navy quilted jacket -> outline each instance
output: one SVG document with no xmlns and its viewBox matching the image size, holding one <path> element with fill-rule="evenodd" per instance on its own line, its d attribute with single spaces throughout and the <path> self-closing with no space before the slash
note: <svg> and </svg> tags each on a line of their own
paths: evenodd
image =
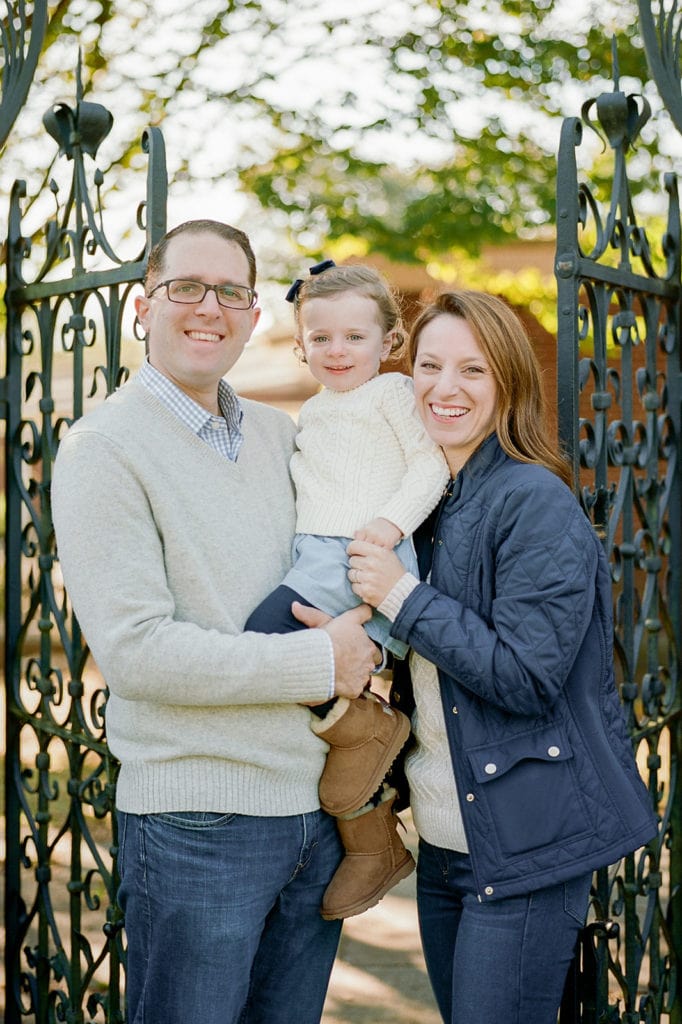
<svg viewBox="0 0 682 1024">
<path fill-rule="evenodd" d="M 462 813 L 480 900 L 490 900 L 545 887 L 617 860 L 654 837 L 656 823 L 645 786 L 638 774 L 613 678 L 611 588 L 608 565 L 598 537 L 570 490 L 545 468 L 520 463 L 506 456 L 494 435 L 467 461 L 436 513 L 417 536 L 417 546 L 433 550 L 430 583 L 421 583 L 404 603 L 391 631 L 438 668 L 447 732 Z M 394 690 L 401 707 L 410 712 L 409 680 L 397 669 Z"/>
</svg>

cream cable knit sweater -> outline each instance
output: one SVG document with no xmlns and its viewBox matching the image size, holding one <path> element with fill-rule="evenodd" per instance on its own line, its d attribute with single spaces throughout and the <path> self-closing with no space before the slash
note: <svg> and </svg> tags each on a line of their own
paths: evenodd
<svg viewBox="0 0 682 1024">
<path fill-rule="evenodd" d="M 450 476 L 441 450 L 429 438 L 416 412 L 411 379 L 395 372 L 376 376 L 356 389 L 341 392 L 325 389 L 304 403 L 299 419 L 298 450 L 292 458 L 291 467 L 297 494 L 297 532 L 331 536 L 351 537 L 357 529 L 378 516 L 395 523 L 406 537 L 423 521 L 436 505 Z"/>
<path fill-rule="evenodd" d="M 419 835 L 433 845 L 468 853 L 468 848 L 449 748 L 437 668 L 413 650 L 410 656 L 410 668 L 416 706 L 412 718 L 412 726 L 417 742 L 405 758 L 405 769 L 410 789 L 410 801 L 415 826 Z M 391 622 L 395 621 L 403 603 L 420 581 L 410 573 L 404 573 L 378 608 Z"/>
<path fill-rule="evenodd" d="M 412 651 L 410 665 L 416 703 L 412 721 L 417 743 L 405 759 L 405 769 L 410 789 L 410 801 L 415 827 L 419 835 L 433 845 L 466 853 L 468 849 L 447 738 L 437 667 Z"/>
<path fill-rule="evenodd" d="M 230 462 L 204 443 L 135 379 L 73 426 L 59 446 L 52 490 L 53 513 L 64 580 L 77 617 L 110 691 L 106 717 L 109 746 L 122 763 L 116 799 L 121 810 L 136 813 L 202 809 L 278 816 L 307 812 L 319 807 L 317 789 L 327 747 L 309 728 L 309 711 L 297 702 L 326 700 L 332 664 L 330 639 L 319 629 L 270 638 L 242 631 L 247 615 L 281 580 L 288 568 L 295 513 L 288 467 L 295 429 L 288 417 L 261 404 L 244 401 L 243 446 L 237 463 Z"/>
</svg>

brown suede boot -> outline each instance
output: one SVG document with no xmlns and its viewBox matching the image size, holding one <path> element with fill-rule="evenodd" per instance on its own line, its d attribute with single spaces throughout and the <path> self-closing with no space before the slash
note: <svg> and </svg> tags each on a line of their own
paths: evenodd
<svg viewBox="0 0 682 1024">
<path fill-rule="evenodd" d="M 341 697 L 324 719 L 312 723 L 313 731 L 331 745 L 319 785 L 319 795 L 322 808 L 333 816 L 345 815 L 364 806 L 373 794 L 377 792 L 388 770 L 407 740 L 410 730 L 410 720 L 402 713 L 392 708 L 381 698 L 367 690 L 362 696 L 352 701 Z"/>
<path fill-rule="evenodd" d="M 337 819 L 337 825 L 346 854 L 325 892 L 321 910 L 322 917 L 328 920 L 345 918 L 360 914 L 376 904 L 399 881 L 409 875 L 415 867 L 414 859 L 403 843 L 397 832 L 398 818 L 392 809 L 396 794 L 394 789 L 386 788 L 379 805 L 361 809 L 350 817 Z"/>
</svg>

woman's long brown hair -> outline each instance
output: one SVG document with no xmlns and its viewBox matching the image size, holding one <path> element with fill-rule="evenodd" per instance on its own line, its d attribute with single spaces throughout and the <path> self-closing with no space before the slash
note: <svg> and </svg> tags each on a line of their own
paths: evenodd
<svg viewBox="0 0 682 1024">
<path fill-rule="evenodd" d="M 550 444 L 545 399 L 541 381 L 541 370 L 527 334 L 519 318 L 500 298 L 478 291 L 464 290 L 443 293 L 421 313 L 411 328 L 408 344 L 410 368 L 414 367 L 420 336 L 424 327 L 439 316 L 448 315 L 462 319 L 467 323 L 492 370 L 498 389 L 495 429 L 501 446 L 509 456 L 523 462 L 543 465 L 571 486 L 571 471 L 568 461 L 559 450 Z"/>
</svg>

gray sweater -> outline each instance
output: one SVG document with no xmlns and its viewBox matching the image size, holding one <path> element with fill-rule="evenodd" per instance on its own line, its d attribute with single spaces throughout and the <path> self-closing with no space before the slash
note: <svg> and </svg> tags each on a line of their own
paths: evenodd
<svg viewBox="0 0 682 1024">
<path fill-rule="evenodd" d="M 332 671 L 331 643 L 321 629 L 269 637 L 241 631 L 248 614 L 281 580 L 290 565 L 290 545 L 295 523 L 294 496 L 287 468 L 296 427 L 286 415 L 258 403 L 244 401 L 243 446 L 235 464 L 200 440 L 135 378 L 72 427 L 59 446 L 52 489 L 53 516 L 65 585 L 85 636 L 110 691 L 106 715 L 108 746 L 122 763 L 117 792 L 117 807 L 132 813 L 203 810 L 272 815 L 303 813 L 319 807 L 317 789 L 327 747 L 309 728 L 309 711 L 297 702 L 326 700 Z"/>
</svg>

